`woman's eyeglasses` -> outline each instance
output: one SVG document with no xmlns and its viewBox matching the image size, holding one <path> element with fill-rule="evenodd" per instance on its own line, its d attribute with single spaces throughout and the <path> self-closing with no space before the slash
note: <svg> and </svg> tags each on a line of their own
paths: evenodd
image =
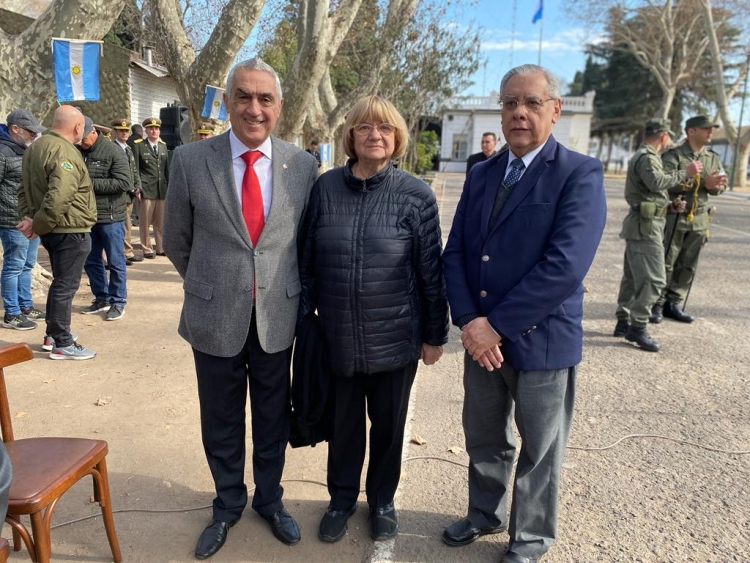
<svg viewBox="0 0 750 563">
<path fill-rule="evenodd" d="M 377 129 L 380 134 L 384 135 L 390 135 L 394 133 L 396 129 L 394 125 L 387 123 L 382 123 L 375 125 L 367 123 L 361 123 L 354 126 L 353 129 L 356 134 L 364 136 L 371 134 L 374 129 Z"/>
</svg>

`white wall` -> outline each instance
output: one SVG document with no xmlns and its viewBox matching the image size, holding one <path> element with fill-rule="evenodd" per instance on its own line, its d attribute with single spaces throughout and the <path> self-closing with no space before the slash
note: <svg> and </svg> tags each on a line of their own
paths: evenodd
<svg viewBox="0 0 750 563">
<path fill-rule="evenodd" d="M 134 123 L 140 123 L 148 117 L 159 117 L 159 110 L 168 104 L 172 104 L 179 98 L 171 77 L 159 78 L 136 66 L 130 66 L 130 83 L 131 119 Z"/>
<path fill-rule="evenodd" d="M 500 121 L 500 112 L 486 112 L 458 113 L 447 110 L 443 115 L 442 130 L 440 171 L 449 172 L 465 172 L 465 160 L 459 161 L 452 161 L 452 151 L 454 135 L 463 134 L 468 135 L 469 143 L 467 155 L 481 151 L 481 136 L 483 132 L 494 131 L 500 140 L 498 148 L 503 142 Z M 562 114 L 558 123 L 554 127 L 552 133 L 557 141 L 567 148 L 584 154 L 588 154 L 591 114 Z M 452 120 L 448 120 L 448 116 L 453 116 Z"/>
</svg>

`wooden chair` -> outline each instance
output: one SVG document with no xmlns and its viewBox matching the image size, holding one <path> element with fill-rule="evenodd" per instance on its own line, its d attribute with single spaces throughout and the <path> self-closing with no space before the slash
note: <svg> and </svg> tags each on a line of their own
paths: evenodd
<svg viewBox="0 0 750 563">
<path fill-rule="evenodd" d="M 10 553 L 9 544 L 4 538 L 0 537 L 0 563 L 7 563 Z"/>
<path fill-rule="evenodd" d="M 120 563 L 122 558 L 116 534 L 111 505 L 108 477 L 105 458 L 108 452 L 108 446 L 106 441 L 71 438 L 34 438 L 14 440 L 4 373 L 4 368 L 34 358 L 31 350 L 27 344 L 14 344 L 0 347 L 0 424 L 3 439 L 13 467 L 13 479 L 11 483 L 8 513 L 5 521 L 12 527 L 14 551 L 20 551 L 22 539 L 33 563 L 49 563 L 51 552 L 50 526 L 53 512 L 61 496 L 83 477 L 91 474 L 94 484 L 94 497 L 101 507 L 103 519 L 114 561 Z M 22 515 L 30 515 L 32 534 L 27 529 L 21 520 Z"/>
</svg>

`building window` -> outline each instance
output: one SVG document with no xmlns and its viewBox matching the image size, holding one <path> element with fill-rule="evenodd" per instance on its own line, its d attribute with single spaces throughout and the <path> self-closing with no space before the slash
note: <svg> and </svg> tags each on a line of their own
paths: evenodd
<svg viewBox="0 0 750 563">
<path fill-rule="evenodd" d="M 452 154 L 451 159 L 462 161 L 467 159 L 467 155 L 468 141 L 467 135 L 463 134 L 453 135 Z"/>
</svg>

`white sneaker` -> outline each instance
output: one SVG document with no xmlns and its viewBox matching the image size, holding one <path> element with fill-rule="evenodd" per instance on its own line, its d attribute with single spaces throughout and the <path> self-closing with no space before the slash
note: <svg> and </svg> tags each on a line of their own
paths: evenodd
<svg viewBox="0 0 750 563">
<path fill-rule="evenodd" d="M 49 355 L 50 359 L 57 360 L 88 360 L 94 358 L 97 354 L 92 350 L 85 348 L 79 344 L 75 343 L 66 347 L 54 347 Z"/>
<path fill-rule="evenodd" d="M 45 334 L 42 346 L 42 350 L 51 351 L 54 347 L 55 343 L 53 338 Z M 78 340 L 78 333 L 71 333 L 72 340 L 75 342 Z"/>
</svg>

